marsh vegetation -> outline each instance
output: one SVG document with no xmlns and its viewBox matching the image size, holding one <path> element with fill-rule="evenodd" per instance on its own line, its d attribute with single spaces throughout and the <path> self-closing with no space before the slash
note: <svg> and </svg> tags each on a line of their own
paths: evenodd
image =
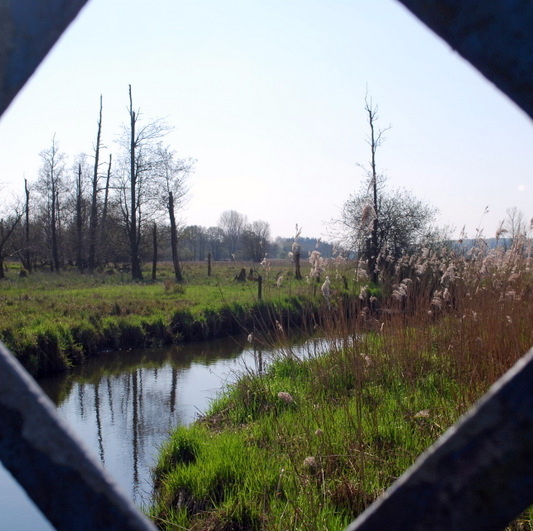
<svg viewBox="0 0 533 531">
<path fill-rule="evenodd" d="M 263 372 L 250 370 L 220 395 L 203 418 L 190 427 L 177 429 L 163 449 L 154 473 L 156 494 L 150 516 L 163 529 L 246 529 L 269 530 L 304 529 L 322 530 L 342 529 L 383 492 L 522 355 L 530 348 L 533 340 L 531 295 L 533 286 L 530 252 L 525 241 L 516 241 L 512 249 L 497 248 L 489 251 L 482 239 L 472 249 L 425 249 L 391 263 L 383 262 L 378 287 L 365 281 L 365 264 L 344 263 L 344 273 L 337 274 L 339 263 L 324 264 L 329 283 L 322 288 L 326 300 L 315 326 L 333 342 L 328 355 L 295 357 L 289 347 Z M 349 271 L 358 276 L 357 293 L 346 291 L 342 279 Z M 512 528 L 531 529 L 531 518 L 527 513 Z"/>
</svg>

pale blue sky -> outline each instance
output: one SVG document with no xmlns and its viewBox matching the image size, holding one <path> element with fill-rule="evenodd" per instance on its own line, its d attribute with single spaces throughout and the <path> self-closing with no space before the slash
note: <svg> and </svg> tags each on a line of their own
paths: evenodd
<svg viewBox="0 0 533 531">
<path fill-rule="evenodd" d="M 405 187 L 440 210 L 439 224 L 465 228 L 471 237 L 481 225 L 486 236 L 493 236 L 508 207 L 518 207 L 528 219 L 532 216 L 533 128 L 529 118 L 395 0 L 270 0 L 198 0 L 186 2 L 181 0 L 91 0 L 0 121 L 0 182 L 6 184 L 2 196 L 12 189 L 22 194 L 24 177 L 34 181 L 40 164 L 38 153 L 49 145 L 53 134 L 68 155 L 92 151 L 100 93 L 104 99 L 104 141 L 113 151 L 120 124 L 127 121 L 128 83 L 133 85 L 134 103 L 147 119 L 163 117 L 176 128 L 166 140 L 181 156 L 197 158 L 196 173 L 190 178 L 191 198 L 182 218 L 187 224 L 216 225 L 221 212 L 231 209 L 270 223 L 273 235 L 292 236 L 296 222 L 303 227 L 303 236 L 326 236 L 325 224 L 337 215 L 351 192 L 358 190 L 364 174 L 357 164 L 366 164 L 369 158 L 364 100 L 366 89 L 379 107 L 380 127 L 392 126 L 378 155 L 378 168 L 389 176 L 389 187 Z"/>
</svg>

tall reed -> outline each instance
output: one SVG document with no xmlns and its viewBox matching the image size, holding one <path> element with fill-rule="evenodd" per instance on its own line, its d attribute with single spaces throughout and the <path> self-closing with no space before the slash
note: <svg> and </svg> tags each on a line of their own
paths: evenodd
<svg viewBox="0 0 533 531">
<path fill-rule="evenodd" d="M 263 372 L 247 371 L 220 396 L 200 423 L 173 436 L 198 449 L 194 462 L 180 463 L 171 441 L 155 470 L 156 488 L 152 516 L 161 528 L 294 530 L 342 529 L 391 484 L 429 444 L 436 440 L 493 382 L 533 345 L 533 323 L 531 252 L 523 242 L 508 249 L 488 250 L 481 240 L 473 249 L 428 249 L 393 260 L 381 257 L 379 285 L 369 284 L 364 264 L 339 259 L 319 263 L 320 275 L 309 279 L 309 290 L 319 290 L 325 301 L 321 313 L 313 315 L 315 333 L 328 342 L 328 354 L 317 354 L 310 348 L 304 357 L 295 357 L 290 346 Z M 224 470 L 230 466 L 229 482 L 210 491 L 208 478 L 194 484 L 211 468 Z M 525 516 L 519 528 L 530 529 Z"/>
</svg>

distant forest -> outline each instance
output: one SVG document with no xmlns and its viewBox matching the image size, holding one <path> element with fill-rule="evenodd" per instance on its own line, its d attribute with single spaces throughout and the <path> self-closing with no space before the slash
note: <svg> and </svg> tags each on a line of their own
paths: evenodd
<svg viewBox="0 0 533 531">
<path fill-rule="evenodd" d="M 259 262 L 264 258 L 288 258 L 294 242 L 293 238 L 278 237 L 273 240 L 259 240 L 254 232 L 244 231 L 237 240 L 236 245 L 231 243 L 231 238 L 220 226 L 207 228 L 196 226 L 186 226 L 181 233 L 180 242 L 181 259 L 186 260 L 206 260 L 209 252 L 213 260 L 251 260 Z M 322 241 L 316 238 L 300 238 L 298 240 L 303 258 L 309 256 L 312 251 L 318 250 L 324 258 L 330 258 L 334 250 L 333 244 Z M 162 249 L 162 255 L 167 256 L 169 249 Z"/>
</svg>

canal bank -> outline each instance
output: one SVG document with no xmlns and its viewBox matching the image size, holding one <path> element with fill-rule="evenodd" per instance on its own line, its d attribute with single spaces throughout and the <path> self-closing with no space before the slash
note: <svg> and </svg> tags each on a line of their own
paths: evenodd
<svg viewBox="0 0 533 531">
<path fill-rule="evenodd" d="M 127 313 L 87 319 L 83 316 L 69 324 L 65 321 L 46 321 L 35 331 L 30 334 L 26 328 L 3 331 L 0 337 L 28 372 L 36 377 L 66 372 L 84 363 L 88 359 L 109 351 L 127 351 L 135 349 L 169 346 L 238 335 L 246 335 L 254 330 L 259 331 L 266 338 L 281 326 L 286 330 L 302 327 L 312 328 L 316 324 L 322 299 L 297 296 L 289 296 L 267 301 L 258 301 L 246 303 L 225 303 L 215 307 L 206 303 L 193 310 L 183 309 L 164 315 L 160 313 L 142 315 Z"/>
<path fill-rule="evenodd" d="M 127 495 L 141 508 L 151 503 L 152 489 L 152 470 L 161 447 L 175 427 L 188 425 L 207 410 L 212 399 L 244 370 L 255 367 L 254 351 L 245 337 L 187 343 L 164 348 L 135 350 L 127 352 L 109 352 L 97 358 L 87 359 L 85 363 L 69 372 L 40 378 L 38 383 L 57 406 L 60 415 L 108 471 Z M 5 469 L 0 468 L 0 513 L 3 519 L 3 527 L 20 531 L 50 531 L 52 528 Z M 271 355 L 267 352 L 263 353 L 265 361 Z"/>
</svg>

